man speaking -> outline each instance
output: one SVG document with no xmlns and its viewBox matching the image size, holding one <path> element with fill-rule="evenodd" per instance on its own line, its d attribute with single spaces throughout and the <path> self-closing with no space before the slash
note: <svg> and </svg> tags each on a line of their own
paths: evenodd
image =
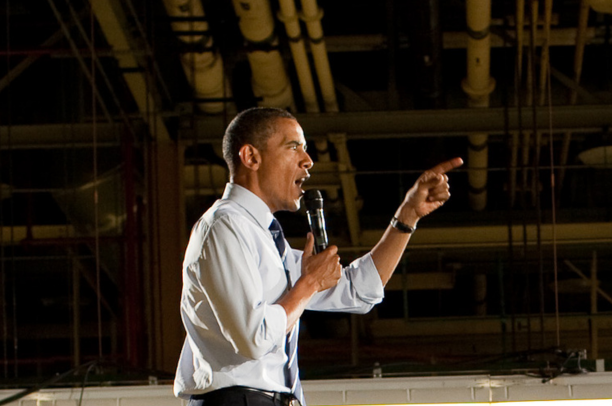
<svg viewBox="0 0 612 406">
<path fill-rule="evenodd" d="M 456 158 L 438 165 L 420 176 L 394 214 L 381 239 L 370 252 L 343 268 L 335 246 L 330 246 L 315 255 L 313 234 L 309 232 L 303 252 L 289 247 L 274 213 L 284 210 L 297 212 L 313 162 L 307 152 L 304 134 L 296 119 L 285 110 L 272 108 L 252 108 L 242 112 L 229 124 L 223 139 L 223 153 L 230 172 L 230 180 L 221 199 L 215 202 L 193 227 L 183 263 L 183 288 L 181 302 L 181 315 L 187 334 L 178 365 L 174 386 L 175 395 L 190 400 L 190 406 L 215 405 L 274 406 L 304 404 L 297 366 L 297 341 L 300 317 L 305 309 L 365 313 L 384 298 L 383 289 L 398 264 L 419 219 L 443 205 L 450 196 L 446 172 L 461 165 L 463 160 Z"/>
</svg>

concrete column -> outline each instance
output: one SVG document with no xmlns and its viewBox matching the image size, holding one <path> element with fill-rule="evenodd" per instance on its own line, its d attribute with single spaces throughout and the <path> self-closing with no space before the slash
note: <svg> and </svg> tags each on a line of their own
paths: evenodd
<svg viewBox="0 0 612 406">
<path fill-rule="evenodd" d="M 151 145 L 148 158 L 148 214 L 149 220 L 148 241 L 148 263 L 145 267 L 145 279 L 149 278 L 148 307 L 148 316 L 154 368 L 166 371 L 175 371 L 185 335 L 180 318 L 179 307 L 182 285 L 182 260 L 186 243 L 183 180 L 184 155 L 182 147 L 173 142 L 158 142 Z"/>
</svg>

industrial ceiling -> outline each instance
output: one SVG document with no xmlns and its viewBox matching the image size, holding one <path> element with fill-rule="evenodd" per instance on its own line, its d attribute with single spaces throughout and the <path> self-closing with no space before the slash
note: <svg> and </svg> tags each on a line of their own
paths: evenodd
<svg viewBox="0 0 612 406">
<path fill-rule="evenodd" d="M 530 370 L 562 360 L 607 358 L 612 355 L 612 85 L 611 2 L 607 0 L 500 0 L 373 1 L 369 0 L 88 0 L 6 0 L 2 6 L 0 83 L 1 303 L 1 362 L 7 382 L 44 377 L 100 358 L 133 369 L 172 373 L 183 337 L 178 311 L 182 253 L 192 224 L 222 192 L 228 175 L 219 151 L 224 128 L 238 111 L 255 105 L 286 108 L 293 112 L 304 129 L 315 164 L 307 188 L 319 188 L 324 194 L 330 242 L 339 246 L 344 263 L 368 251 L 382 233 L 401 199 L 423 170 L 458 155 L 467 163 L 449 174 L 452 198 L 442 209 L 422 220 L 388 289 L 385 301 L 367 316 L 306 314 L 299 356 L 305 378 L 367 376 L 378 363 L 384 374 L 399 375 L 476 370 Z M 292 246 L 301 248 L 307 228 L 304 212 L 279 214 Z"/>
</svg>

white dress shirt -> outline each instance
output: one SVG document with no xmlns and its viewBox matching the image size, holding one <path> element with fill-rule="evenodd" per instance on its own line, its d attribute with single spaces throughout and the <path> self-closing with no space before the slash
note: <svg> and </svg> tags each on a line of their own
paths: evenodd
<svg viewBox="0 0 612 406">
<path fill-rule="evenodd" d="M 183 264 L 183 287 L 181 303 L 181 315 L 187 334 L 179 361 L 174 384 L 174 395 L 184 398 L 233 385 L 247 386 L 269 391 L 288 392 L 283 373 L 287 357 L 284 350 L 287 316 L 282 306 L 275 304 L 287 288 L 287 280 L 285 270 L 269 229 L 273 216 L 267 205 L 253 193 L 238 185 L 229 183 L 222 197 L 194 224 Z M 315 295 L 307 309 L 314 310 L 366 313 L 383 298 L 383 286 L 371 257 L 368 253 L 344 268 L 342 277 L 337 286 Z M 285 262 L 294 283 L 300 276 L 302 251 L 290 249 Z"/>
</svg>

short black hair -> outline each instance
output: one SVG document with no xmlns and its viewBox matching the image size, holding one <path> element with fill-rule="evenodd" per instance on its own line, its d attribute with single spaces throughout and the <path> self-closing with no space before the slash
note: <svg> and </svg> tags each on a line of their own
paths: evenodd
<svg viewBox="0 0 612 406">
<path fill-rule="evenodd" d="M 276 128 L 276 121 L 280 118 L 287 118 L 296 120 L 294 116 L 286 110 L 278 108 L 266 107 L 253 107 L 239 113 L 230 123 L 227 128 L 223 138 L 223 156 L 230 170 L 230 174 L 234 174 L 240 164 L 240 159 L 239 152 L 241 147 L 246 144 L 250 144 L 261 150 L 265 149 L 268 138 L 273 134 Z"/>
</svg>

